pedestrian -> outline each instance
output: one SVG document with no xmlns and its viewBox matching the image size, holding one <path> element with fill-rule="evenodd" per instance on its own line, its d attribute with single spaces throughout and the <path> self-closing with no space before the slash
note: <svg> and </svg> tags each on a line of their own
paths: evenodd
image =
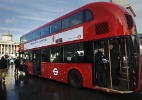
<svg viewBox="0 0 142 100">
<path fill-rule="evenodd" d="M 6 67 L 7 65 L 7 71 L 9 68 L 9 63 L 10 65 L 9 60 L 10 62 L 9 57 L 6 53 L 4 56 L 4 57 L 7 63 Z"/>
<path fill-rule="evenodd" d="M 118 82 L 119 70 L 119 64 L 118 59 L 117 50 L 115 49 L 113 44 L 110 44 L 109 46 L 110 50 L 110 54 L 111 64 L 111 69 L 112 73 L 111 71 L 112 75 L 112 82 L 114 85 L 118 85 L 119 81 Z"/>
<path fill-rule="evenodd" d="M 0 62 L 0 68 L 1 78 L 5 83 L 5 79 L 7 67 L 7 61 L 4 56 L 2 56 Z"/>
<path fill-rule="evenodd" d="M 17 57 L 14 62 L 15 66 L 15 74 L 18 74 L 18 70 L 20 65 L 20 61 L 18 57 Z"/>
<path fill-rule="evenodd" d="M 99 46 L 98 51 L 95 55 L 95 63 L 97 75 L 98 85 L 101 86 L 105 86 L 106 88 L 107 85 L 105 79 L 105 64 L 109 62 L 106 58 L 103 53 L 104 53 L 104 49 L 103 46 Z"/>
<path fill-rule="evenodd" d="M 11 68 L 13 68 L 14 62 L 13 58 L 11 58 L 10 61 Z"/>
</svg>

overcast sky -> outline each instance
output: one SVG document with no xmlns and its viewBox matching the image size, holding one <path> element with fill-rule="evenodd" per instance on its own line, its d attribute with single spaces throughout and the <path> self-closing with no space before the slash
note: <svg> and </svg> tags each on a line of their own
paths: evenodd
<svg viewBox="0 0 142 100">
<path fill-rule="evenodd" d="M 89 3 L 99 1 L 104 1 L 108 2 L 111 0 L 0 0 L 0 13 L 1 11 L 0 18 L 0 40 L 3 33 L 7 32 L 7 28 L 13 36 L 13 40 L 19 40 L 22 35 L 32 30 L 61 16 L 82 6 Z M 142 4 L 140 0 L 126 0 L 126 2 L 132 5 L 137 15 L 135 18 L 135 19 L 137 26 L 138 33 L 142 33 Z"/>
</svg>

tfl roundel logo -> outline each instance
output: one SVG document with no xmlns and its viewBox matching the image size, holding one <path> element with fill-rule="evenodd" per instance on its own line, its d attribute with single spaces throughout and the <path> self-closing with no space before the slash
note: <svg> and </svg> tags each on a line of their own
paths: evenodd
<svg viewBox="0 0 142 100">
<path fill-rule="evenodd" d="M 58 75 L 58 70 L 59 69 L 55 68 L 54 67 L 53 72 L 54 75 Z"/>
<path fill-rule="evenodd" d="M 77 38 L 80 39 L 83 37 L 80 35 L 78 35 Z"/>
</svg>

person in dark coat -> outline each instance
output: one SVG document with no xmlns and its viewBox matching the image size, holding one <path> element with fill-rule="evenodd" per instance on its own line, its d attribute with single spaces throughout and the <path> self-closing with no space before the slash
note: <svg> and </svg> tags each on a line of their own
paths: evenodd
<svg viewBox="0 0 142 100">
<path fill-rule="evenodd" d="M 6 72 L 7 66 L 7 61 L 4 56 L 2 56 L 0 62 L 0 72 L 2 76 L 1 78 L 5 81 Z"/>
<path fill-rule="evenodd" d="M 14 62 L 15 66 L 15 74 L 18 74 L 18 70 L 20 65 L 20 61 L 18 57 L 17 57 Z"/>
<path fill-rule="evenodd" d="M 104 55 L 103 52 L 104 52 L 104 48 L 101 46 L 100 46 L 97 53 L 95 55 L 95 63 L 97 75 L 98 83 L 99 86 L 106 86 L 105 77 L 105 63 L 108 63 L 108 61 Z"/>
<path fill-rule="evenodd" d="M 119 73 L 118 75 L 119 68 L 119 64 L 118 59 L 117 50 L 115 49 L 113 44 L 111 44 L 109 45 L 110 51 L 110 55 L 111 63 L 111 67 L 112 71 L 111 69 L 112 73 L 112 81 L 114 85 L 118 85 L 118 77 Z"/>
<path fill-rule="evenodd" d="M 7 61 L 4 57 L 3 55 L 0 61 L 0 68 L 2 69 L 6 69 L 7 67 Z"/>
</svg>

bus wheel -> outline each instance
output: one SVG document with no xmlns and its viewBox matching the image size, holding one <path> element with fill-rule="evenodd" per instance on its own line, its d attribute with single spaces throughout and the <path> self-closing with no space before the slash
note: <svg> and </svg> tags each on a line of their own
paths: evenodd
<svg viewBox="0 0 142 100">
<path fill-rule="evenodd" d="M 74 70 L 70 72 L 68 77 L 68 81 L 70 85 L 76 88 L 81 88 L 83 83 L 83 79 L 82 76 L 79 71 L 75 70 Z"/>
</svg>

